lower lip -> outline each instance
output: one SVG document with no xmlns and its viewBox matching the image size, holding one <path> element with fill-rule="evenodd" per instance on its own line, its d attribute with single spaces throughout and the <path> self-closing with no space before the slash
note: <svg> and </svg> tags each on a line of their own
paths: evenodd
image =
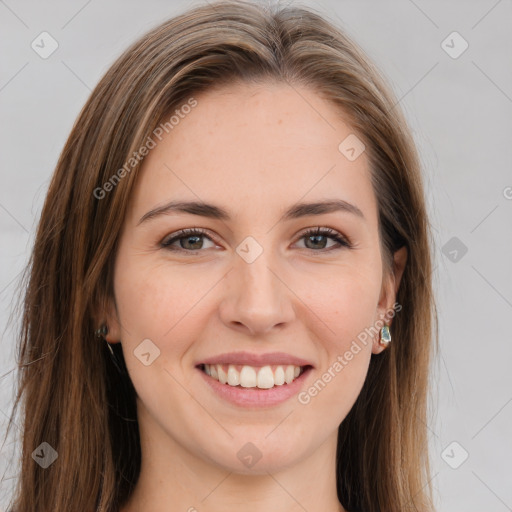
<svg viewBox="0 0 512 512">
<path fill-rule="evenodd" d="M 313 367 L 308 367 L 305 371 L 290 384 L 285 384 L 268 389 L 252 388 L 245 388 L 237 386 L 231 386 L 227 384 L 223 384 L 208 375 L 200 369 L 197 369 L 214 392 L 223 399 L 237 406 L 250 408 L 259 407 L 268 407 L 277 405 L 282 403 L 298 393 L 304 384 L 305 380 Z"/>
</svg>

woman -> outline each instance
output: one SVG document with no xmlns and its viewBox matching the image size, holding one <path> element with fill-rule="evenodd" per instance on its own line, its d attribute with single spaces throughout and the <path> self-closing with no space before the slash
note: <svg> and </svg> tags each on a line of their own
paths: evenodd
<svg viewBox="0 0 512 512">
<path fill-rule="evenodd" d="M 340 30 L 306 7 L 267 8 L 246 2 L 219 2 L 192 9 L 149 32 L 118 59 L 97 86 L 79 116 L 58 162 L 41 216 L 29 271 L 20 346 L 20 389 L 17 402 L 24 405 L 22 470 L 13 509 L 17 512 L 220 510 L 432 511 L 426 428 L 429 367 L 435 314 L 431 280 L 430 236 L 417 153 L 395 100 L 364 54 Z"/>
</svg>

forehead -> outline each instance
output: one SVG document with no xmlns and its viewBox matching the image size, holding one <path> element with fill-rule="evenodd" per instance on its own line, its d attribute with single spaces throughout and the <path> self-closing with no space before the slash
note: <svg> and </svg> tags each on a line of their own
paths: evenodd
<svg viewBox="0 0 512 512">
<path fill-rule="evenodd" d="M 198 104 L 186 114 L 181 115 L 178 122 L 162 138 L 144 159 L 140 178 L 133 197 L 131 213 L 140 217 L 146 209 L 173 199 L 211 202 L 225 206 L 240 219 L 244 214 L 274 217 L 275 212 L 296 202 L 338 198 L 354 203 L 371 219 L 376 220 L 376 206 L 365 152 L 351 162 L 339 149 L 340 143 L 350 136 L 354 136 L 352 128 L 333 105 L 307 87 L 284 84 L 237 84 L 207 91 L 193 96 Z"/>
</svg>

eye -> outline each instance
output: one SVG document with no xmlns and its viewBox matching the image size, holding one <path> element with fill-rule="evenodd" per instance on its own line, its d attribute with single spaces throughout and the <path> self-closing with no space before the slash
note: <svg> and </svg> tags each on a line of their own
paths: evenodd
<svg viewBox="0 0 512 512">
<path fill-rule="evenodd" d="M 310 249 L 314 252 L 325 252 L 342 248 L 352 248 L 351 242 L 345 237 L 336 231 L 330 228 L 323 228 L 317 227 L 306 231 L 301 234 L 300 239 L 306 239 L 306 249 Z M 160 242 L 162 247 L 172 251 L 191 252 L 196 251 L 205 248 L 203 240 L 205 237 L 213 243 L 215 243 L 205 230 L 198 228 L 183 229 Z M 329 238 L 337 243 L 329 248 L 326 248 L 326 244 Z M 179 246 L 175 246 L 176 242 L 179 242 Z"/>
<path fill-rule="evenodd" d="M 203 242 L 200 240 L 205 237 L 211 241 L 212 240 L 206 233 L 206 231 L 199 228 L 194 228 L 190 229 L 185 229 L 178 232 L 169 238 L 164 239 L 160 244 L 165 248 L 175 251 L 184 251 L 189 252 L 196 251 L 203 248 Z M 180 242 L 180 247 L 173 247 L 174 242 Z"/>
<path fill-rule="evenodd" d="M 330 228 L 326 228 L 316 227 L 318 228 L 310 229 L 303 233 L 299 239 L 306 239 L 306 248 L 311 249 L 315 252 L 326 252 L 332 250 L 338 249 L 343 247 L 348 248 L 352 248 L 352 245 L 348 239 L 336 231 Z M 329 238 L 338 244 L 326 249 L 325 247 L 326 243 Z M 308 243 L 310 243 L 311 247 L 307 247 Z"/>
</svg>

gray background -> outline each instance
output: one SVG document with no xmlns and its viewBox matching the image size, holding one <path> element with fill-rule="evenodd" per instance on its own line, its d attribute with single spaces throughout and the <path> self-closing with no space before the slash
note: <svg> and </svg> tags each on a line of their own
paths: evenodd
<svg viewBox="0 0 512 512">
<path fill-rule="evenodd" d="M 408 0 L 384 1 L 333 1 L 304 1 L 340 24 L 366 51 L 391 82 L 419 146 L 425 174 L 431 219 L 436 237 L 435 284 L 439 310 L 441 352 L 433 369 L 433 414 L 429 426 L 434 485 L 439 512 L 512 511 L 512 384 L 512 345 L 507 323 L 512 317 L 512 139 L 512 4 L 511 0 L 445 1 Z M 26 263 L 49 180 L 71 126 L 95 84 L 125 47 L 153 26 L 193 4 L 183 1 L 32 1 L 0 0 L 1 54 L 0 87 L 0 145 L 0 235 L 0 432 L 3 436 L 11 405 L 15 361 L 14 338 L 17 317 L 8 325 L 20 273 Z M 5 505 L 17 469 L 11 459 L 17 450 L 10 437 L 0 452 L 0 511 Z M 60 46 L 51 56 L 44 60 L 30 46 L 42 31 L 48 31 Z M 459 52 L 464 41 L 446 37 L 456 30 L 470 46 L 456 59 L 444 51 Z"/>
</svg>

